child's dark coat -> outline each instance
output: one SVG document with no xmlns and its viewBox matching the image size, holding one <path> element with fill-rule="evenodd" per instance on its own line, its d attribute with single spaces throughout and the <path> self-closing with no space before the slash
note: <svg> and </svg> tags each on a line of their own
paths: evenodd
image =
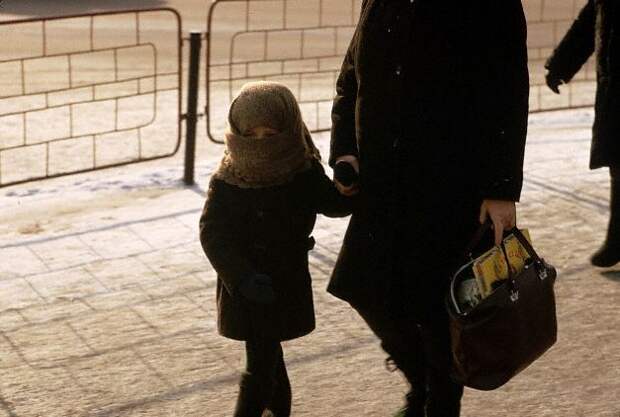
<svg viewBox="0 0 620 417">
<path fill-rule="evenodd" d="M 216 179 L 211 181 L 205 206 L 200 222 L 200 239 L 206 254 L 218 274 L 217 291 L 218 319 L 218 329 L 221 335 L 235 340 L 247 340 L 252 337 L 251 313 L 237 291 L 240 281 L 256 273 L 268 274 L 272 279 L 277 298 L 275 305 L 269 308 L 270 331 L 280 340 L 287 340 L 303 336 L 311 332 L 315 326 L 311 280 L 308 267 L 308 252 L 313 246 L 313 240 L 310 236 L 318 213 L 333 217 L 338 217 L 350 214 L 352 201 L 340 194 L 325 173 L 320 163 L 316 162 L 310 170 L 298 174 L 291 183 L 275 187 L 255 189 L 240 188 Z"/>
</svg>

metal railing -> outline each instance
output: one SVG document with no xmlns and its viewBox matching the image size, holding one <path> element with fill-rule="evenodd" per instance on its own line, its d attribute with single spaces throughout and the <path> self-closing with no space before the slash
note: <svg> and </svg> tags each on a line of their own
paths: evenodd
<svg viewBox="0 0 620 417">
<path fill-rule="evenodd" d="M 180 146 L 181 95 L 182 90 L 181 19 L 177 11 L 169 8 L 158 8 L 7 21 L 0 22 L 0 36 L 3 40 L 0 50 L 0 187 L 30 181 L 166 157 L 175 154 Z M 168 31 L 171 36 L 162 36 L 162 31 Z"/>
</svg>

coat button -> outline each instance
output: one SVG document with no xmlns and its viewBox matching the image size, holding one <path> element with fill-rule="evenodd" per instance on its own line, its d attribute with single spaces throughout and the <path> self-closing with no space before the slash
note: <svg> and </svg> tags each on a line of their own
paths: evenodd
<svg viewBox="0 0 620 417">
<path fill-rule="evenodd" d="M 399 64 L 396 68 L 395 72 L 397 76 L 400 76 L 402 72 L 402 66 L 400 65 Z"/>
<path fill-rule="evenodd" d="M 395 138 L 392 145 L 394 149 L 398 148 L 400 142 L 400 138 Z"/>
<path fill-rule="evenodd" d="M 389 26 L 387 29 L 388 34 L 389 32 L 390 34 L 392 30 Z"/>
</svg>

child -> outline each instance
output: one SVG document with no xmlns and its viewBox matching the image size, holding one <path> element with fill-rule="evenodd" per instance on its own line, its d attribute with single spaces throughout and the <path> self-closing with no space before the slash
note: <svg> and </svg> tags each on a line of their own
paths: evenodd
<svg viewBox="0 0 620 417">
<path fill-rule="evenodd" d="M 280 342 L 304 336 L 315 328 L 312 292 L 307 253 L 315 244 L 311 234 L 318 212 L 333 217 L 348 215 L 351 210 L 351 200 L 341 195 L 326 175 L 319 161 L 320 157 L 302 120 L 299 107 L 292 93 L 284 85 L 268 82 L 246 84 L 231 105 L 225 155 L 211 181 L 205 206 L 200 222 L 200 239 L 206 254 L 217 273 L 218 330 L 222 336 L 246 342 L 247 369 L 241 378 L 235 417 L 259 417 L 267 410 L 277 417 L 290 416 L 291 391 Z"/>
</svg>

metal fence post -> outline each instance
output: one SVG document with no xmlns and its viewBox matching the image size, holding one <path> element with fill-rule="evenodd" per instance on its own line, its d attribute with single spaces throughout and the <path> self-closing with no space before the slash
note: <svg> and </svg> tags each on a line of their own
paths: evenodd
<svg viewBox="0 0 620 417">
<path fill-rule="evenodd" d="M 197 112 L 200 60 L 200 55 L 202 36 L 202 32 L 191 32 L 190 37 L 190 55 L 188 85 L 188 91 L 187 112 L 184 117 L 186 121 L 185 165 L 184 174 L 184 183 L 187 185 L 194 185 L 194 179 L 195 154 L 196 142 L 196 128 L 198 116 Z"/>
</svg>

